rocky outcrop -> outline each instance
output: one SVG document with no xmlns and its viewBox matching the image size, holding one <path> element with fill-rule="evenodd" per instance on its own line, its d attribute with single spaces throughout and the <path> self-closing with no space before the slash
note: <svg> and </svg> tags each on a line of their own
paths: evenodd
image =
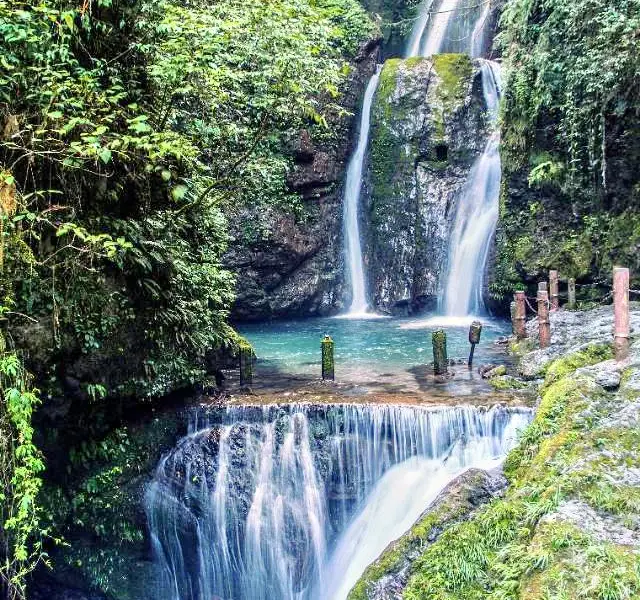
<svg viewBox="0 0 640 600">
<path fill-rule="evenodd" d="M 427 59 L 388 60 L 384 67 L 372 112 L 370 159 L 363 203 L 363 230 L 366 236 L 365 261 L 369 278 L 370 294 L 379 310 L 390 313 L 407 313 L 433 305 L 442 290 L 442 275 L 446 267 L 448 238 L 456 201 L 467 179 L 474 160 L 483 149 L 489 125 L 482 90 L 479 63 L 462 54 L 443 54 Z"/>
<path fill-rule="evenodd" d="M 415 561 L 429 545 L 436 541 L 441 533 L 450 526 L 468 519 L 476 509 L 498 495 L 507 483 L 499 472 L 489 472 L 477 469 L 470 469 L 462 474 L 446 487 L 415 524 L 410 531 L 388 546 L 384 552 L 374 563 L 370 565 L 348 596 L 348 600 L 402 600 L 404 590 L 414 569 Z"/>
<path fill-rule="evenodd" d="M 357 120 L 358 104 L 367 82 L 375 70 L 379 48 L 379 40 L 372 40 L 361 48 L 339 103 L 347 112 L 329 111 L 329 136 L 324 128 L 302 130 L 291 145 L 294 164 L 288 176 L 288 188 L 301 198 L 300 214 L 296 216 L 289 210 L 261 206 L 257 207 L 247 206 L 235 209 L 230 217 L 231 241 L 224 263 L 236 274 L 236 300 L 232 315 L 235 320 L 260 320 L 284 317 L 299 317 L 336 313 L 342 306 L 344 295 L 344 267 L 342 221 L 342 194 L 345 169 L 355 137 L 353 133 Z"/>
</svg>

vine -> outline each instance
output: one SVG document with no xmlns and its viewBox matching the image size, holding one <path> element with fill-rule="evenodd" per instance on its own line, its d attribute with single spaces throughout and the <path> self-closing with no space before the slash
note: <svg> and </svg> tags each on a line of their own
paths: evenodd
<svg viewBox="0 0 640 600">
<path fill-rule="evenodd" d="M 32 423 L 33 411 L 40 402 L 36 390 L 31 387 L 30 378 L 17 354 L 3 351 L 0 357 L 0 573 L 0 596 L 9 600 L 22 600 L 26 598 L 26 578 L 46 557 L 43 547 L 43 539 L 47 534 L 40 522 L 40 509 L 37 503 L 37 497 L 42 484 L 41 474 L 44 469 L 44 463 L 40 452 L 33 442 L 34 430 Z"/>
</svg>

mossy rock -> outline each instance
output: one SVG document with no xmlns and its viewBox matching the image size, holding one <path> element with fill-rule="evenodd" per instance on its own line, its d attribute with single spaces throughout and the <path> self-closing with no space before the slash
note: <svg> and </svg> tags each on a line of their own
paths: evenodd
<svg viewBox="0 0 640 600">
<path fill-rule="evenodd" d="M 397 540 L 391 543 L 379 558 L 369 566 L 348 596 L 348 600 L 368 600 L 374 597 L 374 592 L 378 587 L 387 585 L 389 581 L 393 582 L 394 591 L 405 586 L 413 569 L 413 563 L 427 546 L 435 542 L 443 531 L 449 527 L 466 519 L 481 505 L 491 499 L 495 493 L 497 478 L 484 471 L 471 468 L 448 485 L 408 532 Z"/>
<path fill-rule="evenodd" d="M 640 526 L 640 487 L 633 484 L 634 469 L 640 468 L 640 459 L 634 450 L 640 443 L 640 430 L 634 420 L 624 417 L 630 402 L 623 392 L 613 395 L 605 392 L 586 371 L 576 372 L 580 367 L 599 362 L 609 357 L 608 346 L 594 346 L 561 358 L 550 365 L 541 392 L 541 401 L 535 419 L 522 435 L 519 446 L 509 454 L 504 468 L 511 483 L 503 498 L 493 500 L 474 514 L 471 519 L 448 528 L 415 562 L 414 572 L 403 594 L 406 600 L 448 599 L 479 600 L 483 598 L 600 600 L 604 598 L 630 599 L 640 597 L 640 557 L 634 548 L 616 541 L 615 531 L 626 531 L 633 539 Z M 572 514 L 568 506 L 578 507 Z"/>
</svg>

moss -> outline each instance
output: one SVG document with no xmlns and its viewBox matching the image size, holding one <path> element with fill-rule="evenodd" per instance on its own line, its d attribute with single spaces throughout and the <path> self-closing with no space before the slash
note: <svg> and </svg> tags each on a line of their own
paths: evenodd
<svg viewBox="0 0 640 600">
<path fill-rule="evenodd" d="M 451 527 L 423 552 L 403 597 L 408 600 L 478 600 L 482 598 L 541 599 L 632 599 L 640 596 L 640 558 L 628 548 L 597 539 L 570 522 L 557 518 L 543 518 L 569 500 L 584 501 L 596 510 L 636 526 L 640 512 L 640 490 L 635 486 L 615 482 L 617 471 L 640 467 L 636 450 L 640 442 L 640 432 L 632 424 L 609 425 L 608 416 L 627 402 L 623 396 L 607 394 L 590 377 L 575 374 L 576 369 L 608 358 L 611 350 L 606 346 L 594 346 L 554 362 L 550 367 L 542 391 L 540 407 L 534 420 L 523 434 L 519 445 L 508 457 L 505 468 L 511 484 L 503 498 L 492 502 L 468 521 Z"/>
<path fill-rule="evenodd" d="M 497 390 L 515 390 L 527 388 L 527 384 L 518 379 L 513 376 L 503 376 L 495 377 L 489 380 L 490 385 Z"/>
<path fill-rule="evenodd" d="M 461 103 L 466 97 L 471 77 L 473 73 L 473 67 L 471 59 L 468 55 L 462 54 L 439 54 L 432 57 L 433 66 L 439 78 L 439 82 L 437 95 L 442 104 L 447 110 L 451 110 L 457 104 Z"/>
<path fill-rule="evenodd" d="M 553 268 L 560 268 L 562 278 L 572 277 L 581 282 L 610 280 L 613 263 L 628 265 L 632 273 L 631 288 L 640 287 L 640 257 L 636 250 L 640 243 L 640 213 L 628 210 L 616 215 L 602 208 L 593 206 L 590 200 L 570 199 L 546 189 L 531 188 L 521 176 L 507 173 L 503 181 L 500 204 L 500 218 L 496 242 L 496 265 L 490 284 L 491 292 L 506 305 L 515 286 L 523 282 L 530 285 L 530 292 L 534 292 L 537 280 Z M 609 291 L 608 284 L 601 287 L 578 287 L 578 302 L 600 301 Z M 567 206 L 572 206 L 575 215 L 567 219 Z"/>
<path fill-rule="evenodd" d="M 532 600 L 546 600 L 550 598 L 631 598 L 630 590 L 638 590 L 637 558 L 629 548 L 601 542 L 586 535 L 576 527 L 567 523 L 545 523 L 539 526 L 530 545 L 530 572 L 524 576 L 520 589 L 522 597 Z"/>
<path fill-rule="evenodd" d="M 613 358 L 613 350 L 610 344 L 593 344 L 581 351 L 573 353 L 556 361 L 549 366 L 546 371 L 545 387 L 573 372 L 579 368 L 596 364 L 603 361 Z"/>
</svg>

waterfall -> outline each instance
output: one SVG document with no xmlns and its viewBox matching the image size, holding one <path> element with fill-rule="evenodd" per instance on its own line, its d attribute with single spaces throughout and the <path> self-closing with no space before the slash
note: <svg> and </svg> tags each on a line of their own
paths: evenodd
<svg viewBox="0 0 640 600">
<path fill-rule="evenodd" d="M 421 6 L 419 15 L 414 25 L 406 47 L 405 58 L 409 58 L 421 55 L 420 49 L 423 36 L 432 16 L 432 7 L 434 3 L 434 0 L 424 0 Z"/>
<path fill-rule="evenodd" d="M 393 540 L 408 528 L 451 479 L 468 467 L 481 466 L 504 455 L 514 445 L 518 430 L 527 424 L 532 414 L 527 409 L 460 407 L 436 408 L 382 405 L 274 405 L 263 407 L 234 407 L 194 417 L 189 434 L 161 461 L 146 494 L 146 508 L 159 582 L 149 595 L 155 600 L 343 600 L 368 564 Z"/>
<path fill-rule="evenodd" d="M 482 153 L 475 162 L 457 205 L 455 219 L 449 247 L 449 259 L 444 300 L 444 309 L 447 316 L 463 316 L 482 312 L 484 308 L 483 296 L 484 278 L 491 243 L 498 220 L 501 173 L 501 163 L 499 151 L 499 132 L 495 131 L 489 138 Z M 499 65 L 491 61 L 482 61 L 482 75 L 483 93 L 489 120 L 495 124 L 497 117 L 501 82 Z"/>
<path fill-rule="evenodd" d="M 405 52 L 405 58 L 418 56 L 427 57 L 442 52 L 445 46 L 454 46 L 448 51 L 467 52 L 473 57 L 480 57 L 483 51 L 486 27 L 491 7 L 489 0 L 480 5 L 476 2 L 463 5 L 462 0 L 424 0 L 408 41 Z M 447 37 L 452 26 L 458 21 L 460 38 L 448 42 Z M 459 22 L 466 17 L 472 19 L 478 8 L 483 8 L 473 23 L 473 29 L 469 31 L 470 21 Z"/>
<path fill-rule="evenodd" d="M 491 10 L 491 1 L 486 1 L 480 14 L 474 26 L 474 28 L 471 34 L 471 44 L 470 53 L 472 57 L 476 58 L 481 57 L 484 49 L 487 23 L 488 23 Z"/>
<path fill-rule="evenodd" d="M 367 86 L 362 109 L 357 147 L 349 163 L 346 180 L 344 200 L 344 221 L 347 265 L 352 293 L 352 299 L 348 314 L 352 316 L 363 316 L 367 311 L 368 305 L 366 295 L 366 287 L 360 235 L 359 216 L 359 206 L 362 184 L 362 173 L 369 139 L 371 106 L 379 81 L 381 66 L 378 66 L 376 72 L 371 78 Z"/>
</svg>

